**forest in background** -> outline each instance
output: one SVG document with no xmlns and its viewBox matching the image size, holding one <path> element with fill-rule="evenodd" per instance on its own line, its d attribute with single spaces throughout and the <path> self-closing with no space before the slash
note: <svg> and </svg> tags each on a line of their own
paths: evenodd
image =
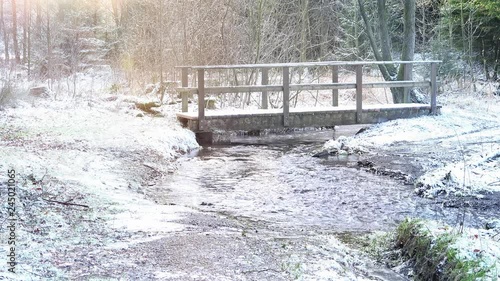
<svg viewBox="0 0 500 281">
<path fill-rule="evenodd" d="M 173 80 L 174 66 L 189 65 L 350 60 L 376 60 L 378 51 L 385 58 L 399 59 L 407 43 L 405 36 L 405 11 L 410 11 L 414 25 L 414 51 L 417 59 L 439 59 L 444 61 L 440 69 L 441 77 L 466 81 L 497 81 L 500 70 L 500 0 L 341 0 L 337 1 L 313 0 L 257 0 L 251 1 L 233 0 L 1 0 L 0 5 L 0 56 L 6 79 L 21 72 L 31 81 L 53 81 L 70 77 L 87 70 L 107 66 L 123 74 L 129 84 L 143 87 L 147 84 Z M 413 5 L 413 10 L 408 10 L 408 4 Z"/>
</svg>

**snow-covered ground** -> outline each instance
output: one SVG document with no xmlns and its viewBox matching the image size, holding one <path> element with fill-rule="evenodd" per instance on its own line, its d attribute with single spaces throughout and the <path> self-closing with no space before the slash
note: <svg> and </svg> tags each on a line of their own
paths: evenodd
<svg viewBox="0 0 500 281">
<path fill-rule="evenodd" d="M 417 180 L 418 191 L 426 197 L 435 197 L 439 192 L 450 193 L 476 193 L 480 191 L 500 191 L 500 173 L 498 173 L 500 166 L 500 99 L 492 96 L 479 99 L 471 97 L 443 97 L 444 105 L 439 116 L 427 116 L 411 119 L 400 119 L 379 124 L 372 126 L 367 130 L 353 137 L 342 137 L 325 143 L 323 150 L 333 153 L 345 154 L 362 153 L 378 148 L 384 148 L 392 146 L 405 146 L 418 149 L 418 143 L 433 141 L 444 147 L 461 151 L 462 161 L 458 162 L 444 163 L 438 168 L 429 170 Z"/>
<path fill-rule="evenodd" d="M 440 96 L 440 102 L 443 106 L 441 115 L 423 117 L 412 119 L 401 119 L 371 126 L 367 130 L 352 137 L 342 137 L 326 142 L 322 150 L 330 154 L 361 154 L 384 149 L 398 148 L 405 146 L 411 151 L 419 150 L 422 145 L 433 145 L 442 149 L 443 155 L 455 153 L 459 155 L 458 159 L 447 157 L 426 160 L 434 164 L 423 166 L 428 167 L 419 178 L 415 179 L 415 191 L 418 195 L 429 198 L 435 198 L 439 196 L 472 196 L 480 199 L 491 193 L 500 193 L 500 98 L 492 95 L 481 96 L 453 94 Z M 464 259 L 472 259 L 480 257 L 484 260 L 484 267 L 493 269 L 489 272 L 489 280 L 497 280 L 500 263 L 500 224 L 494 219 L 487 228 L 492 229 L 481 229 L 467 228 L 460 234 L 455 246 L 459 249 Z M 426 223 L 431 232 L 438 233 L 454 227 L 431 221 Z M 421 155 L 426 151 L 419 151 Z"/>
<path fill-rule="evenodd" d="M 16 231 L 17 275 L 1 270 L 0 280 L 41 280 L 45 278 L 78 278 L 82 272 L 97 266 L 92 260 L 92 255 L 97 255 L 104 247 L 120 248 L 166 233 L 179 230 L 182 226 L 174 222 L 185 209 L 178 206 L 159 205 L 147 199 L 148 193 L 163 176 L 176 169 L 175 158 L 198 147 L 193 133 L 180 127 L 173 116 L 175 110 L 165 105 L 162 109 L 166 117 L 153 117 L 139 112 L 134 105 L 135 97 L 119 96 L 121 97 L 101 95 L 97 97 L 82 99 L 61 98 L 55 99 L 34 98 L 17 101 L 15 106 L 4 108 L 0 113 L 0 171 L 0 185 L 6 192 L 7 170 L 14 169 L 17 175 L 16 214 L 18 221 Z M 0 232 L 0 256 L 7 256 L 7 232 Z M 2 190 L 0 204 L 6 207 L 7 195 Z M 1 218 L 7 218 L 7 209 L 2 207 Z M 8 221 L 2 220 L 2 230 Z"/>
</svg>

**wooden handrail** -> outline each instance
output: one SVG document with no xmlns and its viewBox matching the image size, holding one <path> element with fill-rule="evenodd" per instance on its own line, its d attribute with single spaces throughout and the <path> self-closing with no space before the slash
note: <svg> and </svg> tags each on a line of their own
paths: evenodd
<svg viewBox="0 0 500 281">
<path fill-rule="evenodd" d="M 175 89 L 182 94 L 182 112 L 188 112 L 188 94 L 198 94 L 198 118 L 200 127 L 199 130 L 202 130 L 200 121 L 204 119 L 205 113 L 205 93 L 217 94 L 251 92 L 262 92 L 262 108 L 267 109 L 267 92 L 279 91 L 283 92 L 283 121 L 285 128 L 289 123 L 289 97 L 290 91 L 313 90 L 332 90 L 332 106 L 338 106 L 338 89 L 356 89 L 356 119 L 358 123 L 362 123 L 362 88 L 404 88 L 403 95 L 404 102 L 409 102 L 409 88 L 420 87 L 430 88 L 431 98 L 431 114 L 437 114 L 437 108 L 436 100 L 437 92 L 437 65 L 442 62 L 437 60 L 431 61 L 354 61 L 350 62 L 338 61 L 291 63 L 259 64 L 225 65 L 203 66 L 178 66 L 182 71 L 182 87 Z M 205 87 L 205 71 L 215 69 L 260 69 L 262 76 L 261 85 L 226 86 L 210 87 Z M 363 66 L 368 65 L 380 65 L 383 64 L 402 64 L 404 68 L 404 81 L 387 81 L 363 83 Z M 332 67 L 332 83 L 320 83 L 290 84 L 290 67 L 320 67 L 322 66 L 328 66 Z M 413 64 L 431 64 L 431 73 L 430 81 L 412 81 L 412 75 L 411 70 Z M 338 70 L 339 66 L 355 66 L 356 78 L 356 83 L 338 83 Z M 269 80 L 268 71 L 271 68 L 282 68 L 283 85 L 268 85 Z M 197 71 L 198 84 L 197 87 L 188 87 L 188 73 L 189 69 Z"/>
<path fill-rule="evenodd" d="M 404 64 L 408 63 L 415 64 L 441 63 L 443 61 L 437 60 L 431 60 L 427 61 L 333 61 L 313 62 L 291 63 L 280 63 L 258 64 L 250 64 L 228 65 L 217 65 L 195 66 L 177 66 L 174 68 L 186 68 L 195 70 L 200 69 L 210 70 L 217 69 L 231 69 L 266 68 L 271 68 L 294 67 L 302 67 L 325 66 L 346 66 L 369 65 L 394 64 Z"/>
<path fill-rule="evenodd" d="M 204 87 L 205 93 L 216 94 L 244 93 L 249 92 L 257 92 L 270 91 L 272 92 L 283 91 L 283 85 L 253 85 L 251 86 L 224 86 Z M 290 84 L 289 86 L 291 91 L 321 90 L 340 89 L 356 89 L 356 83 L 309 83 L 307 84 Z M 415 81 L 383 81 L 379 82 L 362 83 L 363 88 L 403 88 L 426 87 L 431 87 L 431 81 L 413 82 Z M 196 87 L 182 87 L 180 88 L 176 88 L 176 91 L 181 93 L 186 92 L 196 94 L 199 89 Z"/>
</svg>

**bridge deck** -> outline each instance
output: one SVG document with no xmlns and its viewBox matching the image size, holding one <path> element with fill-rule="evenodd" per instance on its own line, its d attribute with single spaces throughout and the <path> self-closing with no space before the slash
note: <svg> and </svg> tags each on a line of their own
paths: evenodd
<svg viewBox="0 0 500 281">
<path fill-rule="evenodd" d="M 409 104 L 364 105 L 361 116 L 356 116 L 356 107 L 333 107 L 311 108 L 290 108 L 288 119 L 288 127 L 294 128 L 315 127 L 327 127 L 327 126 L 377 123 L 400 118 L 411 118 L 430 114 L 431 110 L 431 105 L 409 103 Z M 275 129 L 284 128 L 283 109 L 256 109 L 254 110 L 226 111 L 207 110 L 203 119 L 199 123 L 198 112 L 189 112 L 177 113 L 177 117 L 184 126 L 194 131 L 215 130 L 242 130 L 246 131 L 268 129 Z"/>
</svg>

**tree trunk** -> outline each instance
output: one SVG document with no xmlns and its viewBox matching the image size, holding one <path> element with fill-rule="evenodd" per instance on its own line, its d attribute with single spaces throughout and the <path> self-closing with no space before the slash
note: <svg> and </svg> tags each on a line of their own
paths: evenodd
<svg viewBox="0 0 500 281">
<path fill-rule="evenodd" d="M 26 6 L 27 11 L 25 20 L 26 22 L 26 31 L 27 35 L 26 42 L 26 53 L 27 57 L 22 59 L 27 63 L 28 80 L 30 79 L 31 75 L 31 35 L 32 31 L 31 27 L 32 19 L 32 6 L 31 1 L 27 0 L 26 0 L 25 4 L 26 2 L 27 8 Z"/>
<path fill-rule="evenodd" d="M 404 6 L 404 29 L 403 46 L 401 60 L 404 61 L 413 61 L 414 57 L 415 43 L 415 0 L 406 0 Z M 403 88 L 398 88 L 398 90 L 394 90 L 392 91 L 394 103 L 404 103 L 403 92 Z M 397 80 L 404 80 L 405 65 L 400 65 Z M 411 97 L 412 101 L 416 98 Z M 410 71 L 410 80 L 412 71 Z"/>
<path fill-rule="evenodd" d="M 490 75 L 489 71 L 488 66 L 486 55 L 485 44 L 484 39 L 481 40 L 482 46 L 481 53 L 484 69 L 485 77 L 488 82 L 490 79 Z"/>
<path fill-rule="evenodd" d="M 391 52 L 391 41 L 387 26 L 387 20 L 385 0 L 377 0 L 378 20 L 379 19 L 381 52 L 379 50 L 373 34 L 370 28 L 370 23 L 365 9 L 362 0 L 358 0 L 360 13 L 365 24 L 365 29 L 376 60 L 383 60 L 392 61 Z M 406 61 L 413 61 L 415 45 L 415 0 L 404 0 L 404 32 L 402 56 L 401 60 Z M 396 73 L 394 66 L 392 65 L 379 65 L 379 68 L 383 76 L 386 81 L 403 80 L 404 78 L 404 66 L 399 67 L 399 71 L 397 73 L 397 77 L 393 77 Z M 394 103 L 404 103 L 403 91 L 404 92 L 402 88 L 391 88 Z"/>
<path fill-rule="evenodd" d="M 28 0 L 24 0 L 23 11 L 23 63 L 26 63 L 27 59 L 27 42 L 28 24 L 28 5 L 29 1 Z"/>
<path fill-rule="evenodd" d="M 378 49 L 377 42 L 376 44 L 375 38 L 371 29 L 371 25 L 368 19 L 368 16 L 365 10 L 363 1 L 362 0 L 358 0 L 359 10 L 365 24 L 365 30 L 369 39 L 370 44 L 376 60 L 382 62 L 383 58 Z M 385 65 L 378 65 L 381 72 L 383 76 L 386 81 L 390 81 L 393 79 L 392 78 L 390 74 Z"/>
<path fill-rule="evenodd" d="M 307 60 L 308 37 L 309 21 L 308 8 L 309 10 L 309 0 L 302 0 L 301 3 L 301 19 L 300 40 L 301 40 L 300 47 L 300 61 L 303 62 Z"/>
<path fill-rule="evenodd" d="M 12 30 L 13 42 L 13 46 L 15 55 L 15 59 L 16 63 L 20 63 L 20 55 L 18 43 L 17 34 L 17 17 L 16 4 L 16 0 L 12 0 L 12 17 L 13 26 Z"/>
<path fill-rule="evenodd" d="M 404 11 L 404 35 L 402 55 L 402 61 L 410 61 L 414 59 L 415 43 L 415 0 L 405 0 Z"/>
<path fill-rule="evenodd" d="M 52 86 L 52 52 L 51 33 L 50 20 L 50 16 L 48 12 L 48 8 L 47 6 L 46 13 L 46 17 L 47 17 L 46 21 L 47 27 L 46 26 L 47 32 L 47 75 L 49 87 L 50 89 Z"/>
<path fill-rule="evenodd" d="M 377 7 L 379 22 L 379 27 L 380 31 L 379 33 L 381 45 L 382 57 L 382 61 L 392 61 L 391 46 L 391 38 L 389 34 L 388 27 L 388 22 L 386 4 L 386 0 L 377 0 Z M 385 65 L 391 77 L 394 77 L 396 73 L 396 68 L 392 65 Z"/>
<path fill-rule="evenodd" d="M 356 56 L 359 57 L 361 56 L 360 42 L 360 38 L 358 26 L 359 20 L 359 13 L 356 9 L 355 14 L 355 19 L 353 27 L 354 29 L 354 43 L 356 51 Z M 353 4 L 356 5 L 355 1 Z"/>
<path fill-rule="evenodd" d="M 36 0 L 36 34 L 38 39 L 41 40 L 42 38 L 42 18 L 41 5 L 40 1 L 42 0 Z"/>
<path fill-rule="evenodd" d="M 163 58 L 163 35 L 164 33 L 162 32 L 163 28 L 163 0 L 160 0 L 159 3 L 158 25 L 159 47 L 159 70 L 160 88 L 159 86 L 160 92 L 160 103 L 162 103 L 164 98 L 164 93 L 166 89 L 165 84 L 163 77 L 163 63 L 164 65 Z"/>
<path fill-rule="evenodd" d="M 113 18 L 115 22 L 115 25 L 117 29 L 118 34 L 122 33 L 121 32 L 121 17 L 120 4 L 118 0 L 113 0 L 111 1 L 113 13 Z"/>
<path fill-rule="evenodd" d="M 498 42 L 495 47 L 495 57 L 493 71 L 493 78 L 492 76 L 493 81 L 497 81 L 498 80 L 498 76 L 500 69 L 500 45 Z"/>
<path fill-rule="evenodd" d="M 425 51 L 423 48 L 425 48 L 426 44 L 426 27 L 427 29 L 426 22 L 426 9 L 424 4 L 422 4 L 421 13 L 422 11 L 422 25 L 421 32 L 422 40 L 421 44 L 422 48 L 422 52 L 425 53 Z"/>
<path fill-rule="evenodd" d="M 453 21 L 449 20 L 448 22 L 448 26 L 449 42 L 449 47 L 453 46 Z M 446 16 L 451 17 L 451 13 Z M 448 3 L 447 1 L 447 5 L 451 5 Z M 451 6 L 446 7 L 449 9 L 450 7 Z"/>
<path fill-rule="evenodd" d="M 28 56 L 27 61 L 28 79 L 30 79 L 31 75 L 31 31 L 28 32 L 27 45 L 27 54 Z M 28 28 L 29 26 L 30 28 L 32 19 L 31 18 L 32 13 L 31 12 L 31 3 L 28 16 Z"/>
<path fill-rule="evenodd" d="M 4 45 L 5 59 L 5 63 L 8 64 L 10 54 L 9 56 L 9 53 L 8 34 L 6 25 L 4 19 L 4 2 L 2 1 L 0 1 L 0 24 L 2 25 L 2 29 Z"/>
<path fill-rule="evenodd" d="M 467 54 L 466 43 L 467 42 L 466 31 L 464 15 L 464 11 L 463 6 L 464 5 L 463 0 L 461 0 L 460 5 L 460 23 L 461 27 L 462 41 L 463 55 Z"/>
<path fill-rule="evenodd" d="M 261 52 L 262 38 L 263 18 L 264 0 L 260 0 L 258 4 L 258 9 L 256 22 L 254 25 L 254 30 L 255 46 L 256 51 L 254 61 L 253 59 L 254 64 L 257 64 L 260 60 Z"/>
</svg>

